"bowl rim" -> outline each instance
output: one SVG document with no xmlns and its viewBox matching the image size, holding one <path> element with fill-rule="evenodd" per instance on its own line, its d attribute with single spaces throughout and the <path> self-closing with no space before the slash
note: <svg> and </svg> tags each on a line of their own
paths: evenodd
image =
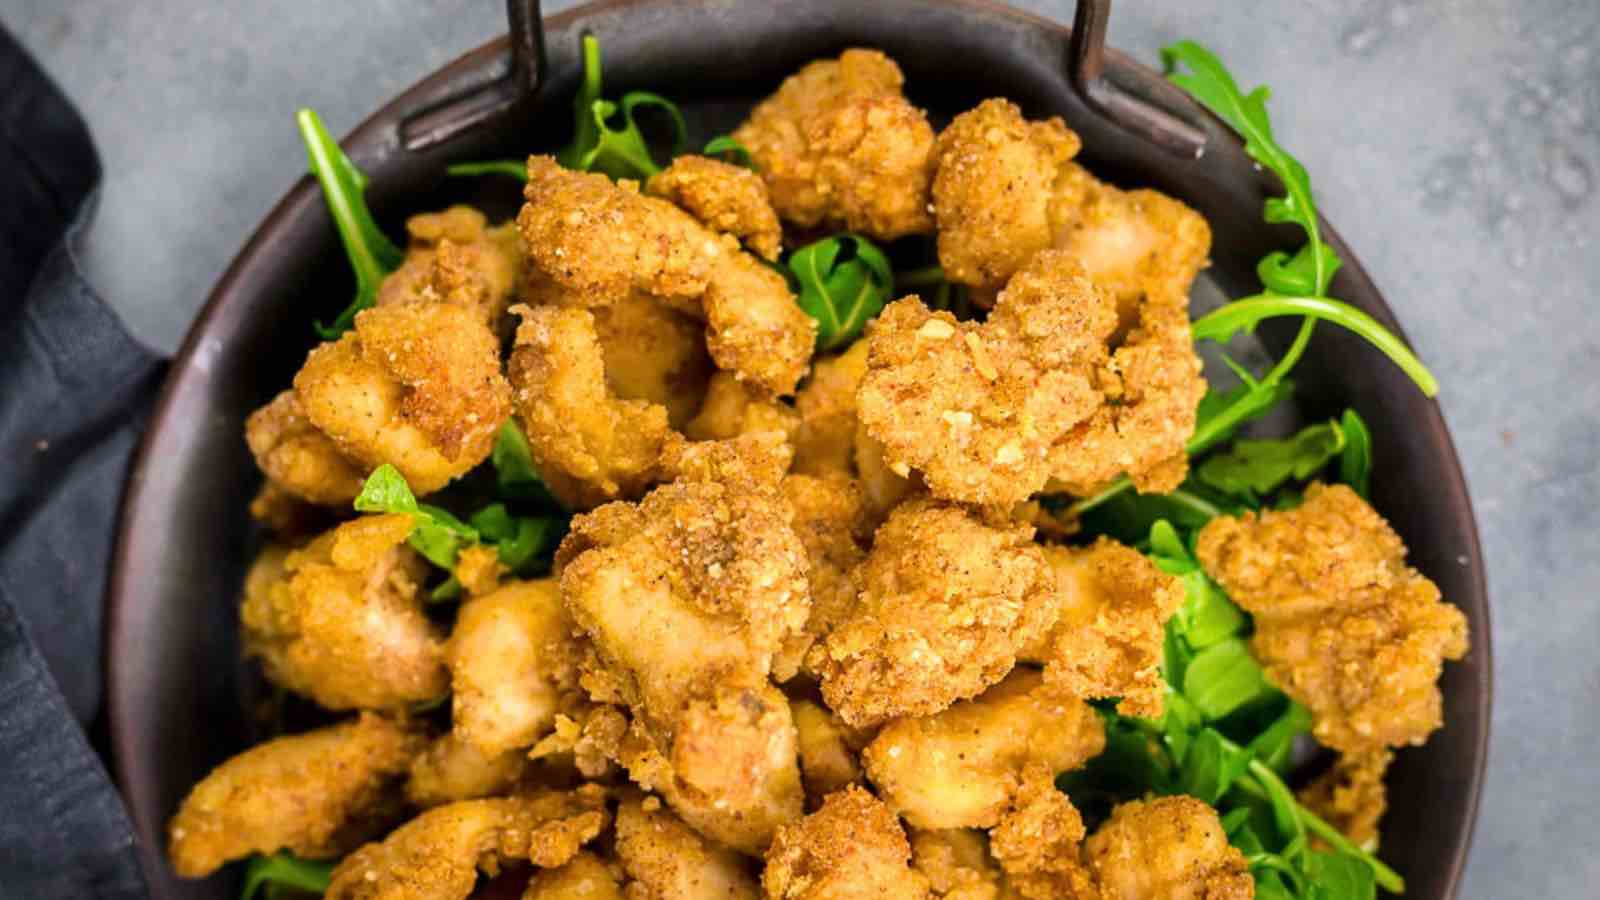
<svg viewBox="0 0 1600 900">
<path fill-rule="evenodd" d="M 124 708 L 129 699 L 121 688 L 131 681 L 116 650 L 128 640 L 129 618 L 139 592 L 140 557 L 146 555 L 142 535 L 132 527 L 138 510 L 145 506 L 146 471 L 164 436 L 185 424 L 174 416 L 174 399 L 197 368 L 205 368 L 213 348 L 207 344 L 214 326 L 240 302 L 238 288 L 268 252 L 281 223 L 306 204 L 317 202 L 319 195 L 313 176 L 304 173 L 267 212 L 211 289 L 174 356 L 133 457 L 115 521 L 115 543 L 105 595 L 102 658 L 112 774 L 132 820 L 147 878 L 152 866 L 163 866 L 165 825 L 159 813 L 129 796 L 132 785 L 149 780 L 131 750 L 137 725 Z M 1494 683 L 1492 610 L 1478 524 L 1457 450 L 1436 400 L 1427 401 L 1435 413 L 1418 426 L 1428 428 L 1449 462 L 1429 490 L 1443 492 L 1464 510 L 1469 595 L 1453 605 L 1483 610 L 1483 627 L 1472 635 L 1472 653 L 1481 654 L 1484 668 L 1473 699 L 1481 712 L 1470 738 L 1476 752 L 1458 846 L 1446 872 L 1444 898 L 1457 897 L 1479 819 L 1490 753 Z M 423 76 L 368 115 L 340 141 L 355 160 L 393 141 L 393 126 L 404 109 L 422 99 L 437 99 L 441 88 L 466 76 L 497 71 L 510 56 L 510 38 L 502 33 Z M 1056 33 L 1065 48 L 1071 29 L 1067 24 L 993 0 L 910 0 L 915 3 L 963 8 L 993 19 L 1005 19 Z M 625 8 L 666 8 L 682 5 L 683 0 L 591 0 L 543 18 L 545 29 L 564 28 L 582 19 Z M 1385 296 L 1374 286 L 1375 316 L 1404 340 L 1406 336 Z M 1127 68 L 1155 72 L 1133 56 L 1106 46 L 1106 69 Z M 1212 120 L 1239 149 L 1244 140 L 1211 112 L 1195 104 L 1195 114 Z M 1343 252 L 1343 268 L 1372 283 L 1355 253 Z M 1320 226 L 1329 242 L 1348 248 L 1331 225 L 1319 216 Z"/>
</svg>

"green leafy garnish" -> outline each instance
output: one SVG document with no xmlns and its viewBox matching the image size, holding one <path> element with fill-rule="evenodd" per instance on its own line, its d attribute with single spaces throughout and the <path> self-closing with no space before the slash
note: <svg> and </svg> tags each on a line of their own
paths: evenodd
<svg viewBox="0 0 1600 900">
<path fill-rule="evenodd" d="M 447 570 L 454 568 L 457 555 L 462 546 L 478 542 L 481 537 L 476 530 L 442 508 L 425 504 L 419 504 L 401 473 L 393 466 L 387 463 L 380 466 L 370 474 L 354 502 L 355 511 L 369 513 L 410 514 L 415 524 L 408 540 L 412 547 L 437 566 Z"/>
<path fill-rule="evenodd" d="M 547 509 L 560 510 L 560 505 L 548 491 L 535 465 L 527 439 L 513 418 L 501 427 L 491 454 L 491 461 L 496 473 L 499 496 L 507 499 L 533 502 Z"/>
<path fill-rule="evenodd" d="M 1346 443 L 1344 432 L 1338 423 L 1331 422 L 1307 427 L 1287 439 L 1239 440 L 1226 451 L 1210 457 L 1194 473 L 1199 481 L 1228 494 L 1252 499 L 1266 495 L 1290 479 L 1305 480 L 1325 467 L 1328 462 L 1344 450 Z"/>
<path fill-rule="evenodd" d="M 357 286 L 355 298 L 330 326 L 315 323 L 316 332 L 325 340 L 336 339 L 351 327 L 356 313 L 375 305 L 378 290 L 384 278 L 402 263 L 404 252 L 386 237 L 376 223 L 365 201 L 367 178 L 353 163 L 329 134 L 315 111 L 301 108 L 297 113 L 296 119 L 308 156 L 311 171 L 322 187 L 325 200 L 355 275 Z"/>
<path fill-rule="evenodd" d="M 757 169 L 750 151 L 744 145 L 729 135 L 721 135 L 711 139 L 703 148 L 702 154 L 708 157 L 720 157 L 726 162 L 752 170 Z"/>
<path fill-rule="evenodd" d="M 491 160 L 485 161 L 460 163 L 447 166 L 446 171 L 448 175 L 466 177 L 489 175 L 502 175 L 512 177 L 526 183 L 528 179 L 526 162 L 519 160 Z"/>
<path fill-rule="evenodd" d="M 786 265 L 799 284 L 799 306 L 818 323 L 817 348 L 819 352 L 846 346 L 861 333 L 867 321 L 877 315 L 888 301 L 894 288 L 894 276 L 886 256 L 867 239 L 853 234 L 843 234 L 824 239 L 796 250 L 787 258 Z"/>
<path fill-rule="evenodd" d="M 574 138 L 557 156 L 558 162 L 571 169 L 602 172 L 614 178 L 646 179 L 662 170 L 653 158 L 635 119 L 636 111 L 653 107 L 665 113 L 674 131 L 674 143 L 668 158 L 682 153 L 687 142 L 687 126 L 677 106 L 659 95 L 641 91 L 628 92 L 617 103 L 602 98 L 601 52 L 598 40 L 590 34 L 582 37 L 583 79 L 574 101 Z"/>
<path fill-rule="evenodd" d="M 1219 720 L 1242 708 L 1265 698 L 1276 690 L 1266 681 L 1264 673 L 1251 655 L 1244 641 L 1237 638 L 1229 638 L 1198 652 L 1188 664 L 1182 682 L 1183 694 L 1209 720 Z"/>
<path fill-rule="evenodd" d="M 329 886 L 334 863 L 303 860 L 284 852 L 280 852 L 269 856 L 252 856 L 246 866 L 240 900 L 251 900 L 265 887 L 269 896 L 275 892 L 273 888 L 287 888 L 319 895 L 325 893 Z"/>
<path fill-rule="evenodd" d="M 1339 424 L 1345 441 L 1339 464 L 1339 478 L 1365 499 L 1369 498 L 1372 461 L 1372 444 L 1370 432 L 1364 421 L 1354 410 L 1346 409 Z"/>
</svg>

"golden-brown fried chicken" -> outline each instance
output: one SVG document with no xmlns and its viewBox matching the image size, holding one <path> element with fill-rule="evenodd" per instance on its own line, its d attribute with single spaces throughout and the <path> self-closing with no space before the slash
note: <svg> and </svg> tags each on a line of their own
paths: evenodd
<svg viewBox="0 0 1600 900">
<path fill-rule="evenodd" d="M 475 597 L 491 593 L 499 588 L 502 580 L 509 571 L 503 563 L 495 546 L 486 544 L 474 544 L 460 549 L 452 573 L 468 597 Z"/>
<path fill-rule="evenodd" d="M 532 581 L 512 581 L 489 594 L 473 598 L 462 606 L 444 654 L 451 673 L 453 734 L 491 757 L 510 750 L 530 747 L 552 729 L 562 694 L 577 688 L 577 667 L 583 653 L 573 633 L 575 627 L 564 609 L 557 580 L 549 578 Z"/>
<path fill-rule="evenodd" d="M 1084 844 L 1084 857 L 1099 883 L 1104 900 L 1250 900 L 1254 895 L 1254 882 L 1242 853 L 1228 843 L 1215 808 L 1191 796 L 1172 796 L 1144 801 L 1123 802 Z"/>
<path fill-rule="evenodd" d="M 930 312 L 914 295 L 891 304 L 870 327 L 868 371 L 858 393 L 859 415 L 872 437 L 883 443 L 890 467 L 919 470 L 936 497 L 1009 507 L 1041 489 L 1052 470 L 1053 445 L 1096 412 L 1103 399 L 1093 381 L 1107 354 L 1107 341 L 1116 323 L 1109 299 L 1085 277 L 1080 267 L 1059 253 L 1047 250 L 1013 278 L 985 323 L 960 322 L 947 312 Z"/>
<path fill-rule="evenodd" d="M 333 440 L 314 426 L 306 416 L 298 394 L 291 389 L 277 395 L 271 402 L 252 413 L 246 420 L 245 440 L 269 484 L 292 496 L 311 503 L 332 506 L 345 506 L 360 492 L 366 473 L 358 463 L 343 454 Z"/>
<path fill-rule="evenodd" d="M 718 367 L 772 395 L 791 395 L 805 373 L 815 345 L 816 323 L 800 306 L 783 275 L 750 254 L 737 252 L 723 256 L 715 265 L 702 300 L 707 327 L 706 336 L 708 351 Z"/>
<path fill-rule="evenodd" d="M 249 511 L 251 518 L 265 527 L 275 540 L 298 544 L 337 523 L 337 517 L 331 509 L 310 503 L 288 491 L 279 483 L 269 478 L 263 484 L 251 501 Z"/>
<path fill-rule="evenodd" d="M 621 877 L 617 866 L 589 852 L 580 852 L 570 861 L 558 868 L 538 870 L 530 881 L 526 890 L 520 900 L 625 900 Z"/>
<path fill-rule="evenodd" d="M 529 768 L 529 760 L 521 750 L 506 751 L 496 755 L 486 755 L 473 744 L 451 732 L 433 740 L 424 751 L 413 760 L 405 787 L 407 799 L 416 806 L 425 808 L 508 793 L 517 785 Z"/>
<path fill-rule="evenodd" d="M 847 49 L 838 59 L 813 61 L 785 80 L 778 91 L 758 105 L 732 136 L 748 148 L 771 193 L 772 204 L 786 221 L 804 228 L 824 226 L 886 240 L 933 231 L 933 221 L 928 208 L 928 191 L 932 173 L 934 134 L 925 114 L 903 98 L 903 74 L 893 61 L 877 50 Z"/>
<path fill-rule="evenodd" d="M 592 310 L 597 335 L 604 359 L 606 381 L 612 392 L 623 401 L 641 401 L 666 407 L 671 427 L 682 428 L 696 413 L 705 401 L 708 384 L 714 370 L 706 349 L 703 323 L 647 298 L 632 296 Z"/>
<path fill-rule="evenodd" d="M 927 500 L 914 500 L 898 506 L 876 534 L 873 549 L 857 572 L 859 595 L 855 607 L 813 652 L 828 705 L 851 725 L 866 726 L 899 716 L 933 714 L 1000 681 L 1012 669 L 1018 652 L 1037 641 L 1054 622 L 1055 579 L 1039 548 L 1032 543 L 1033 528 L 1020 524 L 988 524 L 961 508 Z"/>
<path fill-rule="evenodd" d="M 808 801 L 814 808 L 825 797 L 850 785 L 862 783 L 862 771 L 859 758 L 860 751 L 870 733 L 852 728 L 823 706 L 805 698 L 791 701 L 792 712 L 798 735 L 799 759 Z"/>
<path fill-rule="evenodd" d="M 1086 831 L 1080 815 L 1065 794 L 1055 788 L 1048 768 L 1035 764 L 1025 774 L 1013 806 L 990 833 L 990 850 L 1006 874 L 1006 883 L 1018 896 L 1032 900 L 1100 900 L 1101 893 L 1090 870 L 1081 859 L 1081 843 Z"/>
<path fill-rule="evenodd" d="M 708 841 L 662 805 L 658 798 L 631 794 L 622 800 L 616 815 L 616 857 L 629 878 L 628 900 L 754 900 L 760 895 L 757 880 L 748 869 L 748 861 L 732 851 Z"/>
<path fill-rule="evenodd" d="M 1443 602 L 1435 584 L 1405 564 L 1405 545 L 1378 513 L 1348 486 L 1317 483 L 1308 488 L 1303 505 L 1293 510 L 1214 519 L 1201 533 L 1196 549 L 1203 566 L 1256 621 L 1251 647 L 1271 681 L 1312 712 L 1314 737 L 1329 747 L 1352 754 L 1421 743 L 1442 724 L 1442 698 L 1437 685 L 1444 659 L 1460 659 L 1468 649 L 1467 621 L 1459 609 Z"/>
<path fill-rule="evenodd" d="M 718 484 L 737 491 L 770 494 L 778 488 L 792 461 L 792 450 L 781 431 L 755 431 L 722 440 L 689 441 L 675 434 L 670 436 L 662 452 L 660 467 L 662 481 L 706 482 Z"/>
<path fill-rule="evenodd" d="M 593 316 L 584 309 L 557 307 L 518 307 L 513 310 L 523 316 L 507 371 L 515 392 L 516 415 L 527 437 L 533 459 L 547 485 L 568 506 L 584 509 L 615 498 L 638 496 L 654 478 L 662 444 L 670 430 L 666 408 L 646 401 L 620 399 L 609 390 Z"/>
<path fill-rule="evenodd" d="M 1185 600 L 1182 581 L 1159 570 L 1145 555 L 1103 536 L 1088 548 L 1045 546 L 1044 551 L 1058 578 L 1060 611 L 1056 625 L 1045 640 L 1024 655 L 1027 659 L 1045 664 L 1045 679 L 1073 696 L 1089 699 L 1119 698 L 1118 711 L 1123 715 L 1159 719 L 1166 687 L 1160 669 L 1166 622 Z"/>
<path fill-rule="evenodd" d="M 854 479 L 791 474 L 782 481 L 781 492 L 791 514 L 790 522 L 804 545 L 808 556 L 811 611 L 803 630 L 787 641 L 773 667 L 778 681 L 786 681 L 801 669 L 812 647 L 850 614 L 857 596 L 852 573 L 865 557 L 865 549 L 871 542 L 870 519 L 863 494 Z"/>
<path fill-rule="evenodd" d="M 328 709 L 391 709 L 442 696 L 449 684 L 442 657 L 442 636 L 422 611 L 421 584 L 427 564 L 405 544 L 413 523 L 408 514 L 366 516 L 341 525 L 297 551 L 268 547 L 248 572 L 240 614 L 246 655 L 260 658 L 269 681 L 307 696 Z"/>
<path fill-rule="evenodd" d="M 1350 754 L 1341 754 L 1333 766 L 1297 794 L 1302 805 L 1336 827 L 1357 845 L 1370 849 L 1376 848 L 1379 836 L 1378 825 L 1387 807 L 1385 776 L 1394 754 L 1386 749 Z"/>
<path fill-rule="evenodd" d="M 860 787 L 851 787 L 829 796 L 818 811 L 781 829 L 767 854 L 762 882 L 767 900 L 852 900 L 870 898 L 881 900 L 920 900 L 929 896 L 928 879 L 910 868 L 911 848 L 897 819 L 886 806 Z"/>
<path fill-rule="evenodd" d="M 254 747 L 218 766 L 192 789 L 169 825 L 168 853 L 175 871 L 182 877 L 197 878 L 210 874 L 227 862 L 255 853 L 266 855 L 283 849 L 303 858 L 325 859 L 349 850 L 386 824 L 388 814 L 397 808 L 397 782 L 423 744 L 421 736 L 380 716 L 364 713 L 357 719 L 295 736 L 280 737 Z"/>
<path fill-rule="evenodd" d="M 870 436 L 858 418 L 857 392 L 867 371 L 868 340 L 857 340 L 845 353 L 817 360 L 811 377 L 797 394 L 796 407 L 801 420 L 795 436 L 796 454 L 794 468 L 798 474 L 857 478 L 872 522 L 878 523 L 916 487 L 908 477 L 892 470 L 883 458 L 883 445 Z"/>
<path fill-rule="evenodd" d="M 405 223 L 410 240 L 402 265 L 381 282 L 376 301 L 379 306 L 406 303 L 446 303 L 472 310 L 498 335 L 506 308 L 519 292 L 523 262 L 521 242 L 513 222 L 489 228 L 485 215 L 473 207 L 457 204 L 441 211 L 414 215 Z"/>
<path fill-rule="evenodd" d="M 975 829 L 930 830 L 912 828 L 910 836 L 914 869 L 928 878 L 933 895 L 948 900 L 1016 900 L 1017 895 L 1005 880 L 1004 874 L 990 854 L 987 840 L 983 832 Z"/>
<path fill-rule="evenodd" d="M 377 843 L 369 843 L 343 860 L 335 869 L 325 896 L 329 900 L 465 900 L 473 890 L 480 870 L 491 876 L 497 874 L 503 861 L 527 860 L 542 868 L 555 868 L 573 860 L 582 846 L 600 834 L 609 822 L 604 790 L 593 784 L 572 791 L 544 792 L 453 803 L 428 810 Z"/>
<path fill-rule="evenodd" d="M 354 329 L 336 341 L 323 344 L 312 351 L 293 383 L 307 419 L 365 472 L 385 463 L 394 464 L 417 495 L 432 493 L 487 459 L 499 429 L 510 415 L 510 389 L 501 373 L 500 342 L 486 324 L 468 309 L 446 304 L 401 304 L 365 310 L 356 315 Z"/>
<path fill-rule="evenodd" d="M 697 441 L 724 440 L 755 432 L 772 431 L 781 432 L 787 440 L 792 438 L 799 426 L 799 418 L 794 408 L 774 398 L 759 388 L 739 380 L 727 371 L 719 371 L 711 377 L 702 405 L 693 419 L 689 420 L 683 430 L 686 436 Z"/>
<path fill-rule="evenodd" d="M 733 235 L 754 253 L 768 260 L 776 260 L 781 249 L 782 231 L 765 183 L 757 173 L 749 169 L 706 157 L 689 154 L 676 157 L 666 169 L 652 177 L 647 184 L 647 192 L 675 203 L 714 232 Z"/>
<path fill-rule="evenodd" d="M 1022 787 L 1024 772 L 1042 765 L 1051 776 L 1077 768 L 1104 750 L 1105 738 L 1101 717 L 1090 706 L 1049 683 L 1035 670 L 1018 667 L 1003 681 L 972 700 L 960 702 L 932 716 L 898 719 L 886 724 L 861 756 L 867 774 L 886 803 L 914 827 L 931 829 L 986 828 L 996 825 Z"/>
</svg>

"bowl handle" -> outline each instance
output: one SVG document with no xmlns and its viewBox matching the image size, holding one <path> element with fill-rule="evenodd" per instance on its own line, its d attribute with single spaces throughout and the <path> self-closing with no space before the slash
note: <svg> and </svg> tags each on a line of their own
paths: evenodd
<svg viewBox="0 0 1600 900">
<path fill-rule="evenodd" d="M 545 61 L 543 23 L 539 0 L 506 0 L 511 60 L 509 71 L 497 80 L 470 88 L 441 102 L 409 115 L 399 125 L 400 142 L 406 151 L 418 152 L 445 142 L 500 114 L 509 107 L 532 101 L 544 79 Z"/>
<path fill-rule="evenodd" d="M 1174 110 L 1181 109 L 1194 110 L 1193 102 L 1162 78 L 1145 74 L 1140 70 L 1117 68 L 1115 82 L 1110 78 L 1105 63 L 1105 41 L 1112 0 L 1078 0 L 1068 48 L 1069 77 L 1075 89 L 1091 109 L 1125 129 L 1135 133 L 1176 155 L 1191 159 L 1201 156 L 1206 143 L 1206 133 Z"/>
</svg>

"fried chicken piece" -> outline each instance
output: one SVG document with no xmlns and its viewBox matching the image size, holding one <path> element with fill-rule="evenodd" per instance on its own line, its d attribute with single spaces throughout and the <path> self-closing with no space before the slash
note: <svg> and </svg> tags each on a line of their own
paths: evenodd
<svg viewBox="0 0 1600 900">
<path fill-rule="evenodd" d="M 938 224 L 939 260 L 949 280 L 988 292 L 1001 290 L 1012 275 L 1055 241 L 1056 219 L 1052 209 L 1070 177 L 1068 164 L 1082 146 L 1079 138 L 1059 117 L 1033 122 L 1024 121 L 1020 109 L 1008 100 L 990 99 L 955 117 L 938 138 L 932 200 Z"/>
<path fill-rule="evenodd" d="M 538 870 L 530 881 L 526 890 L 520 900 L 625 900 L 620 876 L 614 865 L 589 852 L 579 852 L 572 860 L 558 868 Z"/>
<path fill-rule="evenodd" d="M 936 497 L 1010 507 L 1041 489 L 1052 471 L 1053 445 L 1100 408 L 1102 397 L 1092 380 L 1104 361 L 1116 316 L 1108 298 L 1085 277 L 1081 268 L 1060 253 L 1048 251 L 1040 254 L 1008 284 L 986 322 L 960 322 L 948 312 L 931 312 L 914 295 L 891 304 L 870 327 L 868 370 L 858 393 L 859 414 L 870 435 L 883 443 L 890 467 L 919 470 Z"/>
<path fill-rule="evenodd" d="M 303 734 L 276 738 L 258 745 L 224 762 L 193 787 L 169 825 L 168 855 L 177 874 L 186 878 L 205 877 L 233 859 L 285 850 L 303 858 L 335 858 L 382 828 L 395 799 L 393 789 L 424 741 L 407 728 L 366 712 L 359 718 Z"/>
<path fill-rule="evenodd" d="M 484 214 L 471 206 L 455 205 L 444 210 L 411 216 L 405 225 L 410 239 L 403 264 L 381 282 L 375 303 L 379 306 L 407 303 L 445 303 L 471 310 L 498 335 L 505 311 L 519 291 L 523 261 L 520 239 L 513 222 L 490 227 Z"/>
<path fill-rule="evenodd" d="M 1186 595 L 1180 578 L 1161 572 L 1145 555 L 1103 536 L 1088 548 L 1045 546 L 1044 552 L 1059 581 L 1060 615 L 1045 641 L 1025 653 L 1024 658 L 1045 664 L 1045 679 L 1071 695 L 1086 699 L 1121 698 L 1117 708 L 1121 715 L 1160 719 L 1166 685 L 1160 670 L 1166 621 L 1180 608 Z"/>
<path fill-rule="evenodd" d="M 346 858 L 334 869 L 326 900 L 465 900 L 473 890 L 479 871 L 494 876 L 504 861 L 527 860 L 542 868 L 555 868 L 573 860 L 582 846 L 600 834 L 609 822 L 604 790 L 593 784 L 571 791 L 549 792 L 457 802 L 428 810 L 377 843 L 369 843 Z"/>
<path fill-rule="evenodd" d="M 950 900 L 1016 900 L 1017 896 L 1007 883 L 1003 873 L 991 856 L 984 833 L 975 829 L 930 830 L 912 828 L 910 838 L 914 869 L 927 877 L 934 896 Z"/>
<path fill-rule="evenodd" d="M 809 564 L 809 579 L 812 607 L 804 629 L 786 642 L 773 667 L 778 681 L 786 681 L 802 668 L 812 668 L 806 661 L 814 646 L 850 615 L 857 595 L 851 574 L 864 558 L 873 533 L 863 494 L 853 479 L 791 474 L 782 480 L 781 493 L 791 513 L 790 522 L 805 548 Z"/>
<path fill-rule="evenodd" d="M 359 494 L 366 474 L 358 463 L 343 454 L 333 440 L 314 426 L 306 416 L 298 394 L 287 389 L 247 418 L 245 432 L 246 442 L 269 485 L 309 503 L 331 506 L 346 506 Z"/>
<path fill-rule="evenodd" d="M 873 549 L 858 571 L 859 598 L 848 617 L 831 631 L 817 655 L 824 699 L 847 722 L 858 727 L 900 716 L 933 714 L 1000 681 L 1011 670 L 1019 651 L 1037 641 L 1054 622 L 1054 577 L 1038 547 L 1032 543 L 1033 529 L 1022 524 L 987 524 L 961 508 L 923 499 L 899 505 L 876 534 Z"/>
<path fill-rule="evenodd" d="M 337 523 L 337 519 L 330 509 L 310 503 L 290 492 L 277 482 L 267 478 L 250 503 L 249 512 L 252 519 L 260 523 L 278 540 L 296 544 Z"/>
<path fill-rule="evenodd" d="M 802 309 L 782 274 L 748 253 L 736 252 L 718 260 L 702 300 L 707 326 L 707 348 L 716 365 L 772 395 L 791 395 L 806 370 L 815 346 L 817 323 Z"/>
<path fill-rule="evenodd" d="M 630 900 L 752 900 L 760 896 L 756 878 L 747 870 L 747 861 L 734 852 L 704 839 L 653 797 L 633 795 L 623 798 L 616 815 L 616 856 L 630 879 L 626 893 Z"/>
<path fill-rule="evenodd" d="M 749 118 L 732 136 L 748 149 L 771 194 L 772 203 L 784 220 L 801 227 L 859 232 L 885 241 L 934 230 L 928 202 L 935 136 L 925 114 L 905 100 L 902 91 L 904 78 L 897 64 L 877 50 L 848 49 L 836 60 L 815 60 L 785 80 L 776 92 L 754 108 Z"/>
<path fill-rule="evenodd" d="M 1144 801 L 1131 801 L 1116 806 L 1111 815 L 1084 844 L 1084 858 L 1093 871 L 1105 900 L 1248 900 L 1254 896 L 1254 882 L 1242 853 L 1228 843 L 1215 808 L 1190 796 L 1171 796 Z"/>
<path fill-rule="evenodd" d="M 532 581 L 513 581 L 488 594 L 473 598 L 462 606 L 444 653 L 451 674 L 453 733 L 488 756 L 531 746 L 552 729 L 562 693 L 577 688 L 577 667 L 582 654 L 572 623 L 563 606 L 558 581 L 549 578 Z"/>
<path fill-rule="evenodd" d="M 707 401 L 707 388 L 715 370 L 705 347 L 704 325 L 695 319 L 644 297 L 632 296 L 592 310 L 596 332 L 603 355 L 606 382 L 612 392 L 623 401 L 641 401 L 665 407 L 671 427 L 682 428 Z"/>
<path fill-rule="evenodd" d="M 1103 721 L 1091 706 L 1050 684 L 1036 670 L 1017 668 L 1004 680 L 973 700 L 960 702 L 932 716 L 896 719 L 885 726 L 861 756 L 867 774 L 885 802 L 913 827 L 930 829 L 987 828 L 997 824 L 1021 788 L 1025 771 L 1042 765 L 1050 776 L 1077 768 L 1105 749 Z"/>
<path fill-rule="evenodd" d="M 862 783 L 862 771 L 859 756 L 865 737 L 871 733 L 851 728 L 826 708 L 809 700 L 792 700 L 791 707 L 798 735 L 801 772 L 808 800 L 813 806 L 819 805 L 823 798 L 850 785 Z"/>
<path fill-rule="evenodd" d="M 456 564 L 452 573 L 468 596 L 475 597 L 492 593 L 500 587 L 501 581 L 508 573 L 507 567 L 501 562 L 497 548 L 493 545 L 475 544 L 461 549 L 458 553 Z"/>
<path fill-rule="evenodd" d="M 486 755 L 473 744 L 451 732 L 435 739 L 412 762 L 405 788 L 407 799 L 414 805 L 424 808 L 509 793 L 525 775 L 529 767 L 526 755 L 516 749 L 495 755 Z"/>
<path fill-rule="evenodd" d="M 517 306 L 513 309 L 524 318 L 517 331 L 507 373 L 515 390 L 516 415 L 527 437 L 534 461 L 547 485 L 569 507 L 586 508 L 615 498 L 638 496 L 654 479 L 662 444 L 670 430 L 666 408 L 641 400 L 621 400 L 608 389 L 603 358 L 592 314 L 577 308 Z"/>
<path fill-rule="evenodd" d="M 403 304 L 364 310 L 356 315 L 354 329 L 335 342 L 324 343 L 312 351 L 293 382 L 307 419 L 365 472 L 387 462 L 397 468 L 417 495 L 430 494 L 487 459 L 500 427 L 510 415 L 510 388 L 501 373 L 500 343 L 490 328 L 468 309 L 445 304 Z"/>
<path fill-rule="evenodd" d="M 1304 503 L 1297 509 L 1214 519 L 1201 533 L 1196 550 L 1204 568 L 1256 621 L 1251 647 L 1271 681 L 1312 712 L 1314 736 L 1324 745 L 1352 754 L 1421 743 L 1442 724 L 1442 699 L 1437 683 L 1444 661 L 1462 658 L 1469 646 L 1467 619 L 1458 608 L 1443 602 L 1435 584 L 1405 564 L 1405 545 L 1378 513 L 1348 486 L 1315 483 L 1306 490 Z"/>
<path fill-rule="evenodd" d="M 909 477 L 891 470 L 883 458 L 883 445 L 869 435 L 857 416 L 857 393 L 867 370 L 868 340 L 857 340 L 845 353 L 816 361 L 811 377 L 796 396 L 796 408 L 801 420 L 795 435 L 796 456 L 794 468 L 798 474 L 858 478 L 872 521 L 878 523 L 915 488 Z"/>
<path fill-rule="evenodd" d="M 275 684 L 304 695 L 329 709 L 392 709 L 441 696 L 449 687 L 439 632 L 422 611 L 421 585 L 427 563 L 405 544 L 413 523 L 409 514 L 366 516 L 341 525 L 296 551 L 267 547 L 247 575 L 240 615 L 246 656 L 261 658 L 266 677 Z"/>
<path fill-rule="evenodd" d="M 716 483 L 737 491 L 770 494 L 778 488 L 792 461 L 792 451 L 781 431 L 756 431 L 723 440 L 689 441 L 675 434 L 670 435 L 662 452 L 660 469 L 663 481 L 686 481 Z"/>
<path fill-rule="evenodd" d="M 1299 801 L 1314 813 L 1336 827 L 1358 846 L 1376 848 L 1379 836 L 1378 825 L 1387 808 L 1385 776 L 1394 754 L 1386 749 L 1352 754 L 1341 754 L 1333 766 L 1297 794 Z"/>
<path fill-rule="evenodd" d="M 1091 872 L 1081 859 L 1080 844 L 1085 834 L 1085 828 L 1080 815 L 1066 795 L 1056 789 L 1048 769 L 1035 763 L 1025 774 L 1013 806 L 990 833 L 991 852 L 1006 874 L 1006 884 L 1018 895 L 1029 900 L 1100 900 L 1102 895 Z"/>
<path fill-rule="evenodd" d="M 928 878 L 910 867 L 911 848 L 897 819 L 884 804 L 860 787 L 850 787 L 829 796 L 818 811 L 780 829 L 768 853 L 762 883 L 768 900 L 851 900 L 855 898 L 877 898 L 881 900 L 920 900 L 929 896 Z"/>
<path fill-rule="evenodd" d="M 673 202 L 711 230 L 736 237 L 754 253 L 775 262 L 781 249 L 782 230 L 765 184 L 757 173 L 749 169 L 707 157 L 690 154 L 676 157 L 666 169 L 650 178 L 646 188 L 649 193 Z"/>
<path fill-rule="evenodd" d="M 721 440 L 755 432 L 772 431 L 782 432 L 786 440 L 792 439 L 799 426 L 799 416 L 793 408 L 748 383 L 739 381 L 731 372 L 719 371 L 711 377 L 703 402 L 694 418 L 687 423 L 683 430 L 686 436 L 697 441 Z"/>
</svg>

